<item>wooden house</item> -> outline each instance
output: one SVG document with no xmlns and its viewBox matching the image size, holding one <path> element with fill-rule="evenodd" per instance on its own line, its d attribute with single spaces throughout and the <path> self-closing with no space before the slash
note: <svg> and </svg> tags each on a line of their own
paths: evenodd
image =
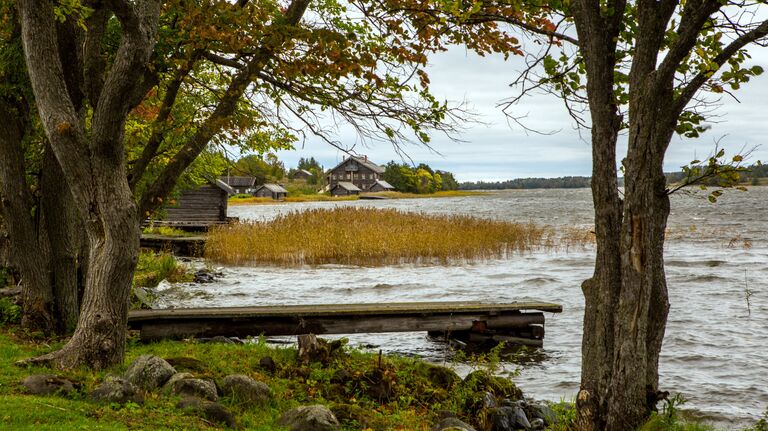
<svg viewBox="0 0 768 431">
<path fill-rule="evenodd" d="M 291 178 L 295 180 L 302 180 L 306 181 L 313 177 L 314 175 L 309 171 L 304 169 L 300 169 L 296 171 L 295 171 L 292 176 Z"/>
<path fill-rule="evenodd" d="M 183 226 L 204 228 L 216 224 L 222 224 L 227 222 L 227 199 L 229 195 L 234 194 L 234 190 L 222 181 L 218 180 L 212 180 L 208 183 L 195 188 L 183 191 L 177 199 L 164 207 L 165 219 L 155 222 L 155 224 L 184 227 Z"/>
<path fill-rule="evenodd" d="M 387 182 L 383 180 L 377 180 L 372 186 L 368 188 L 367 192 L 391 192 L 397 190 L 392 185 Z"/>
<path fill-rule="evenodd" d="M 360 157 L 354 156 L 350 156 L 327 173 L 327 183 L 331 191 L 336 184 L 343 182 L 354 184 L 358 188 L 362 190 L 368 190 L 376 181 L 381 179 L 381 177 L 385 171 L 383 167 L 369 161 L 367 156 Z"/>
<path fill-rule="evenodd" d="M 288 193 L 286 189 L 279 185 L 275 184 L 265 184 L 258 187 L 253 191 L 253 195 L 257 197 L 267 197 L 271 198 L 275 200 L 281 200 L 286 198 Z"/>
<path fill-rule="evenodd" d="M 234 190 L 234 194 L 244 194 L 251 193 L 253 190 L 255 182 L 255 177 L 243 176 L 223 176 L 218 179 L 223 182 L 229 186 Z"/>
<path fill-rule="evenodd" d="M 330 193 L 334 196 L 340 196 L 359 195 L 361 191 L 357 186 L 349 182 L 338 182 L 330 187 Z"/>
</svg>

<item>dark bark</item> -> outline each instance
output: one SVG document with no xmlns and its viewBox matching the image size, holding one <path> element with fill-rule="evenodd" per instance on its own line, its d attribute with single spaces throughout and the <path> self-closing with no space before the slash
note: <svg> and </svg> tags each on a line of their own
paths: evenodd
<svg viewBox="0 0 768 431">
<path fill-rule="evenodd" d="M 26 180 L 22 142 L 26 126 L 24 119 L 26 117 L 25 106 L 13 106 L 6 101 L 0 100 L 0 118 L 4 119 L 4 126 L 0 128 L 0 206 L 3 217 L 6 221 L 12 250 L 11 262 L 21 274 L 23 311 L 22 326 L 31 331 L 39 331 L 47 335 L 55 333 L 57 328 L 54 310 L 54 300 L 49 269 L 49 251 L 47 242 L 42 239 L 34 210 L 34 201 Z"/>
<path fill-rule="evenodd" d="M 21 0 L 19 4 L 26 63 L 43 127 L 66 181 L 88 238 L 88 268 L 80 315 L 74 335 L 61 350 L 39 358 L 32 362 L 49 362 L 64 369 L 84 365 L 99 369 L 119 363 L 123 360 L 126 329 L 128 296 L 138 253 L 139 229 L 136 206 L 127 182 L 124 154 L 123 132 L 125 119 L 145 81 L 143 71 L 152 51 L 159 17 L 159 2 L 153 0 L 134 2 L 119 0 L 108 1 L 97 8 L 109 7 L 122 26 L 122 37 L 113 62 L 102 84 L 87 85 L 89 91 L 99 90 L 91 104 L 94 108 L 90 134 L 86 135 L 78 119 L 76 106 L 67 88 L 64 70 L 59 59 L 59 47 L 53 15 L 53 4 L 49 1 Z"/>
<path fill-rule="evenodd" d="M 51 255 L 50 260 L 52 276 L 52 285 L 55 302 L 56 317 L 59 333 L 70 334 L 74 331 L 79 316 L 78 271 L 78 258 L 80 242 L 78 236 L 85 233 L 80 229 L 82 225 L 77 221 L 77 213 L 66 181 L 62 181 L 63 173 L 51 149 L 47 149 L 44 158 L 41 182 L 42 199 L 41 206 L 47 238 L 50 244 Z"/>
</svg>

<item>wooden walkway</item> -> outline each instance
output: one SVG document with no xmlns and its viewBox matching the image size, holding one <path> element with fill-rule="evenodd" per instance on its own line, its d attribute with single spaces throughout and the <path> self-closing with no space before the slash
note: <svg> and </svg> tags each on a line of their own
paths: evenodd
<svg viewBox="0 0 768 431">
<path fill-rule="evenodd" d="M 140 247 L 160 251 L 168 251 L 177 256 L 199 257 L 203 255 L 206 237 L 202 235 L 178 237 L 167 236 L 151 234 L 142 234 L 140 240 Z"/>
<path fill-rule="evenodd" d="M 242 337 L 263 335 L 340 334 L 391 332 L 446 332 L 483 337 L 488 337 L 526 344 L 541 345 L 544 334 L 544 312 L 558 313 L 562 311 L 562 305 L 549 303 L 519 302 L 492 304 L 477 302 L 416 302 L 412 303 L 368 304 L 337 304 L 216 308 L 143 310 L 129 312 L 128 322 L 130 327 L 141 331 L 141 339 L 145 341 L 173 338 L 228 336 Z"/>
</svg>

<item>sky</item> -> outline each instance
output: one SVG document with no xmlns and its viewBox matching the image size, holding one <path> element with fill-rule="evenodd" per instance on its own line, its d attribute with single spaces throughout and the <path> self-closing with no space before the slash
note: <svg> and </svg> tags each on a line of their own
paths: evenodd
<svg viewBox="0 0 768 431">
<path fill-rule="evenodd" d="M 526 127 L 539 131 L 556 133 L 544 135 L 528 132 L 507 119 L 499 104 L 516 93 L 509 85 L 523 65 L 521 57 L 512 57 L 506 62 L 501 55 L 481 57 L 460 47 L 453 47 L 446 52 L 432 56 L 428 68 L 433 94 L 440 100 L 458 103 L 465 101 L 483 124 L 466 124 L 458 142 L 437 134 L 432 136 L 431 145 L 437 153 L 422 146 L 411 145 L 404 148 L 414 163 L 426 163 L 435 169 L 452 171 L 459 181 L 500 181 L 508 179 L 532 177 L 588 176 L 591 172 L 591 153 L 588 130 L 577 130 L 561 101 L 553 96 L 536 95 L 525 98 L 512 109 L 515 116 L 525 116 L 524 123 Z M 665 159 L 665 171 L 677 171 L 692 160 L 704 158 L 711 154 L 716 142 L 730 154 L 736 154 L 744 148 L 758 147 L 748 161 L 768 161 L 768 145 L 762 145 L 768 134 L 768 74 L 753 79 L 735 94 L 741 103 L 724 97 L 709 130 L 696 140 L 674 137 Z M 309 137 L 293 151 L 279 151 L 278 155 L 288 168 L 295 167 L 300 157 L 314 157 L 327 169 L 342 161 L 345 154 L 316 138 Z M 391 160 L 403 161 L 390 143 L 376 143 L 363 147 L 353 131 L 342 128 L 338 135 L 341 142 L 349 146 L 356 144 L 355 151 L 382 165 Z M 751 64 L 758 64 L 768 70 L 768 48 L 753 48 Z M 618 153 L 620 160 L 626 151 L 626 145 L 621 141 Z"/>
</svg>

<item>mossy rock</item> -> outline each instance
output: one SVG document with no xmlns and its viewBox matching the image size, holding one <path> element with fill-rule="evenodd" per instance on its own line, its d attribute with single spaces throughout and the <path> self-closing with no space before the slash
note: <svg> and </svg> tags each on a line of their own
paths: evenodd
<svg viewBox="0 0 768 431">
<path fill-rule="evenodd" d="M 471 373 L 462 381 L 462 386 L 468 390 L 474 392 L 490 392 L 499 399 L 503 399 L 518 400 L 523 398 L 523 393 L 512 381 L 506 378 L 492 375 L 486 371 L 479 370 Z"/>
<path fill-rule="evenodd" d="M 424 362 L 418 362 L 415 370 L 415 374 L 420 377 L 422 377 L 432 384 L 430 385 L 446 390 L 452 390 L 461 380 L 460 376 L 453 370 L 449 368 Z"/>
<path fill-rule="evenodd" d="M 374 414 L 371 409 L 360 407 L 362 406 L 351 404 L 336 404 L 331 407 L 331 411 L 341 424 L 352 427 L 362 429 L 370 428 L 375 421 Z"/>
</svg>

